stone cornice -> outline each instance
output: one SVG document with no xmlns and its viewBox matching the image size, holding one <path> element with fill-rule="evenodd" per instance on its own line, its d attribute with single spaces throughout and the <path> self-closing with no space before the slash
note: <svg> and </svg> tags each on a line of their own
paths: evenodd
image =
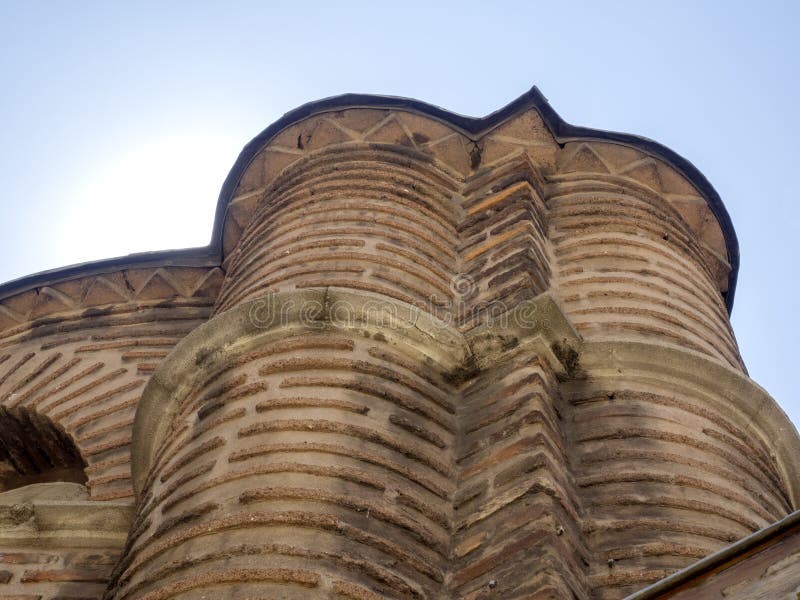
<svg viewBox="0 0 800 600">
<path fill-rule="evenodd" d="M 87 500 L 70 500 L 62 501 L 33 499 L 28 502 L 9 505 L 0 504 L 0 542 L 4 547 L 25 546 L 104 548 L 122 548 L 126 539 L 133 516 L 134 506 L 132 502 L 99 502 Z"/>
<path fill-rule="evenodd" d="M 559 376 L 569 377 L 576 367 L 575 359 L 580 339 L 553 298 L 548 293 L 519 305 L 512 311 L 494 316 L 490 323 L 475 329 L 465 336 L 448 323 L 408 304 L 371 293 L 337 288 L 323 288 L 275 294 L 237 306 L 211 319 L 184 338 L 164 360 L 148 382 L 138 405 L 133 431 L 132 462 L 134 485 L 137 495 L 141 492 L 159 443 L 167 434 L 181 402 L 200 378 L 230 359 L 271 341 L 302 332 L 310 334 L 333 331 L 382 336 L 388 341 L 439 365 L 444 375 L 456 380 L 503 360 L 506 355 L 522 346 L 533 347 Z"/>
<path fill-rule="evenodd" d="M 623 377 L 628 381 L 655 379 L 692 391 L 692 396 L 713 406 L 769 448 L 787 486 L 793 508 L 800 507 L 800 463 L 796 460 L 800 453 L 800 438 L 794 426 L 775 400 L 762 388 L 746 375 L 728 365 L 695 351 L 670 345 L 621 340 L 617 341 L 586 341 L 581 345 L 579 361 L 582 377 L 597 380 L 606 378 L 613 380 Z"/>
<path fill-rule="evenodd" d="M 800 436 L 779 406 L 765 391 L 743 373 L 694 351 L 672 346 L 634 341 L 584 341 L 578 336 L 552 296 L 546 293 L 499 316 L 465 336 L 448 324 L 410 305 L 366 292 L 327 288 L 277 294 L 241 305 L 215 317 L 188 335 L 161 364 L 145 388 L 137 410 L 132 446 L 134 482 L 137 493 L 141 490 L 158 441 L 167 433 L 178 404 L 199 377 L 223 361 L 271 340 L 299 331 L 316 332 L 333 330 L 383 334 L 394 343 L 403 345 L 440 364 L 447 374 L 457 378 L 500 362 L 508 352 L 525 345 L 534 347 L 562 379 L 579 381 L 608 377 L 653 378 L 690 388 L 770 447 L 788 488 L 793 506 L 800 506 L 800 467 L 795 458 L 800 455 Z"/>
</svg>

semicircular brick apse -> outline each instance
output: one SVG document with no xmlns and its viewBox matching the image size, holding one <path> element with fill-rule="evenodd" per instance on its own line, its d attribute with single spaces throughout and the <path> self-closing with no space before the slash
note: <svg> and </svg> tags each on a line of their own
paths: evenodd
<svg viewBox="0 0 800 600">
<path fill-rule="evenodd" d="M 21 280 L 0 288 L 0 400 L 5 412 L 37 411 L 72 439 L 85 464 L 89 498 L 80 507 L 136 505 L 124 547 L 103 539 L 104 567 L 71 566 L 72 553 L 89 538 L 63 534 L 52 550 L 54 569 L 13 568 L 3 589 L 49 598 L 77 593 L 82 578 L 92 580 L 90 597 L 111 599 L 234 598 L 621 598 L 789 514 L 798 502 L 797 435 L 773 400 L 747 378 L 728 318 L 739 257 L 735 236 L 715 191 L 687 161 L 651 141 L 568 126 L 535 91 L 486 119 L 470 119 L 405 99 L 348 96 L 300 107 L 248 144 L 223 188 L 212 245 L 206 249 L 112 260 Z"/>
</svg>

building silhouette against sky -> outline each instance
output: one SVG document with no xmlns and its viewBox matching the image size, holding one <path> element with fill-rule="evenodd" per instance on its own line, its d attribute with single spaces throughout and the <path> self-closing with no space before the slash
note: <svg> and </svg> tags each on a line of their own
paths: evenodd
<svg viewBox="0 0 800 600">
<path fill-rule="evenodd" d="M 0 597 L 34 599 L 375 598 L 540 598 L 795 597 L 800 588 L 798 436 L 777 403 L 747 377 L 730 324 L 739 257 L 736 237 L 722 202 L 708 181 L 685 159 L 649 139 L 570 126 L 561 120 L 535 88 L 496 113 L 476 120 L 403 98 L 348 95 L 308 104 L 285 115 L 246 146 L 221 189 L 212 243 L 206 248 L 133 255 L 33 275 L 0 287 L 1 520 L 0 533 Z"/>
</svg>

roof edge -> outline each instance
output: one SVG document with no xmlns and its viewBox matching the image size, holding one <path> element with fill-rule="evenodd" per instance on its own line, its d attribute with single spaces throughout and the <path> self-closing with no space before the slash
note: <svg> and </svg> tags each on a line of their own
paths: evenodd
<svg viewBox="0 0 800 600">
<path fill-rule="evenodd" d="M 86 277 L 140 268 L 179 267 L 215 267 L 220 265 L 220 258 L 213 250 L 212 245 L 202 247 L 135 253 L 128 255 L 75 264 L 43 271 L 11 280 L 0 285 L 0 300 L 35 289 L 60 283 L 82 277 Z"/>
<path fill-rule="evenodd" d="M 532 108 L 537 110 L 558 143 L 587 139 L 614 142 L 632 146 L 656 157 L 669 164 L 691 181 L 708 203 L 722 230 L 731 267 L 727 292 L 723 294 L 728 312 L 732 311 L 740 262 L 738 240 L 729 215 L 719 195 L 703 174 L 689 161 L 665 146 L 645 137 L 571 125 L 560 117 L 537 87 L 533 86 L 530 90 L 500 109 L 484 117 L 475 118 L 461 115 L 421 101 L 403 97 L 362 94 L 344 94 L 306 103 L 288 112 L 270 125 L 244 146 L 222 185 L 215 212 L 211 241 L 206 247 L 135 254 L 44 271 L 0 284 L 0 300 L 33 288 L 50 285 L 76 277 L 132 268 L 163 266 L 219 266 L 222 261 L 222 233 L 227 207 L 242 176 L 261 148 L 286 127 L 316 114 L 350 108 L 373 108 L 404 109 L 437 119 L 459 129 L 469 137 L 477 137 L 506 121 Z"/>
<path fill-rule="evenodd" d="M 623 600 L 654 600 L 665 593 L 676 591 L 682 586 L 689 583 L 695 578 L 723 565 L 739 556 L 761 547 L 767 547 L 784 536 L 800 528 L 800 509 L 778 521 L 745 537 L 738 541 L 641 590 L 628 596 Z"/>
</svg>

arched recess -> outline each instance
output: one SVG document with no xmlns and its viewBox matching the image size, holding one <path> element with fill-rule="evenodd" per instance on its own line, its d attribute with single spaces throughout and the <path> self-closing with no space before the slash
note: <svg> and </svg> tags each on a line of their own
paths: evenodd
<svg viewBox="0 0 800 600">
<path fill-rule="evenodd" d="M 8 408 L 0 406 L 0 492 L 38 483 L 67 482 L 86 484 L 85 462 L 74 442 L 67 433 L 48 418 L 29 409 L 22 407 Z"/>
</svg>

